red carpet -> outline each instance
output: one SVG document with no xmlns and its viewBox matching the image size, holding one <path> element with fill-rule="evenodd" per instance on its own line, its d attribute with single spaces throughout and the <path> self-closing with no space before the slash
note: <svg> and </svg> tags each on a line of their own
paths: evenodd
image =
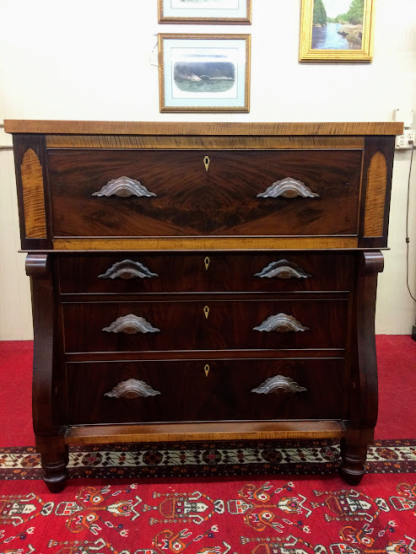
<svg viewBox="0 0 416 554">
<path fill-rule="evenodd" d="M 383 440 L 416 438 L 416 403 L 413 398 L 416 390 L 416 343 L 407 336 L 377 336 L 377 343 L 379 378 L 379 418 L 376 430 L 376 439 Z M 30 446 L 35 444 L 31 423 L 31 388 L 32 342 L 15 341 L 13 342 L 0 342 L 0 416 L 2 423 L 0 433 L 0 447 L 21 446 Z"/>
<path fill-rule="evenodd" d="M 376 429 L 376 439 L 416 438 L 416 403 L 414 399 L 416 388 L 416 342 L 412 340 L 410 336 L 387 336 L 379 335 L 377 339 L 377 354 L 379 373 L 379 417 Z"/>
<path fill-rule="evenodd" d="M 0 421 L 2 422 L 0 430 L 0 447 L 17 446 L 29 446 L 35 444 L 31 418 L 31 378 L 33 355 L 33 341 L 0 341 Z"/>
<path fill-rule="evenodd" d="M 244 481 L 207 480 L 202 483 L 156 481 L 137 484 L 116 482 L 109 483 L 74 481 L 59 495 L 50 495 L 40 481 L 30 482 L 30 494 L 18 483 L 6 481 L 0 501 L 0 548 L 2 553 L 75 554 L 167 554 L 172 553 L 195 554 L 396 554 L 415 553 L 416 537 L 416 476 L 383 476 L 367 475 L 364 484 L 354 490 L 345 487 L 338 477 L 317 479 L 308 478 L 261 480 L 248 479 Z"/>
</svg>

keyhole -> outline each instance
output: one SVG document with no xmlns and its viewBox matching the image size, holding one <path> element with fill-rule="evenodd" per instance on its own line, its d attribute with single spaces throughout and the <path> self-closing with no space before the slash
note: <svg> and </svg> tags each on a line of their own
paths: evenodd
<svg viewBox="0 0 416 554">
<path fill-rule="evenodd" d="M 208 172 L 210 163 L 210 158 L 207 156 L 205 156 L 203 160 L 204 165 L 207 172 Z"/>
<path fill-rule="evenodd" d="M 210 258 L 208 257 L 207 256 L 204 260 L 205 269 L 208 270 L 210 263 Z"/>
<path fill-rule="evenodd" d="M 206 319 L 208 319 L 209 314 L 210 310 L 208 306 L 205 306 L 203 309 L 203 311 L 205 315 Z"/>
<path fill-rule="evenodd" d="M 204 371 L 207 378 L 210 371 L 210 367 L 207 363 L 204 367 Z"/>
</svg>

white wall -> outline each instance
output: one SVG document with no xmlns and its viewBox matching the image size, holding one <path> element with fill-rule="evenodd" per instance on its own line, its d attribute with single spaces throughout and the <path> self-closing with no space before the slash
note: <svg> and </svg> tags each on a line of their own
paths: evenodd
<svg viewBox="0 0 416 554">
<path fill-rule="evenodd" d="M 157 0 L 0 0 L 0 117 L 38 119 L 152 120 L 175 121 L 389 121 L 395 107 L 411 107 L 416 111 L 416 0 L 377 0 L 376 28 L 373 64 L 299 64 L 297 60 L 300 17 L 300 0 L 253 0 L 253 26 L 221 26 L 157 25 Z M 247 33 L 252 34 L 252 93 L 250 114 L 159 114 L 157 68 L 150 64 L 150 53 L 156 42 L 156 32 Z M 17 244 L 16 204 L 11 165 L 11 152 L 0 151 L 1 190 L 0 199 L 0 339 L 30 338 L 28 286 L 22 270 L 22 255 L 16 255 Z M 404 222 L 409 152 L 396 154 L 389 244 L 392 250 L 386 253 L 386 269 L 379 282 L 377 328 L 378 333 L 409 334 L 415 317 L 415 308 L 405 289 L 405 239 Z M 412 213 L 412 264 L 411 285 L 416 290 L 416 169 L 413 176 Z"/>
</svg>

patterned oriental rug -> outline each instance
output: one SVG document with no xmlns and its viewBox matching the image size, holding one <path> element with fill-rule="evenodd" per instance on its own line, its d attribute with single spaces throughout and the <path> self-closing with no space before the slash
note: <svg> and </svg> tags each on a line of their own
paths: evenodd
<svg viewBox="0 0 416 554">
<path fill-rule="evenodd" d="M 70 479 L 85 478 L 105 479 L 172 478 L 201 478 L 221 476 L 238 478 L 255 475 L 336 475 L 340 465 L 339 442 L 319 440 L 317 441 L 291 441 L 192 443 L 150 443 L 79 447 L 71 447 L 68 467 Z M 380 474 L 393 473 L 416 473 L 416 439 L 376 441 L 369 449 L 368 454 L 367 472 Z M 0 480 L 42 479 L 42 472 L 40 458 L 33 447 L 0 448 Z"/>
<path fill-rule="evenodd" d="M 416 475 L 409 479 L 390 474 L 382 476 L 369 474 L 358 488 L 347 487 L 337 478 L 298 478 L 293 481 L 286 479 L 206 480 L 196 483 L 185 480 L 178 482 L 143 482 L 139 483 L 74 481 L 60 494 L 50 495 L 41 481 L 23 482 L 8 482 L 0 499 L 0 550 L 2 554 L 168 554 L 172 553 L 199 554 L 413 554 L 416 550 Z"/>
</svg>

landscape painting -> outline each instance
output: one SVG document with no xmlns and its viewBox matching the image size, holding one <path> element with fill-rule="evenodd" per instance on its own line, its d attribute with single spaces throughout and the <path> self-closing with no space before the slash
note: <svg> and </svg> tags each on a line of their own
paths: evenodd
<svg viewBox="0 0 416 554">
<path fill-rule="evenodd" d="M 372 61 L 372 52 L 374 21 L 374 0 L 302 0 L 301 43 L 300 61 Z"/>
<path fill-rule="evenodd" d="M 198 94 L 207 92 L 218 93 L 223 93 L 231 90 L 235 87 L 236 81 L 236 67 L 234 62 L 227 61 L 228 56 L 223 54 L 213 55 L 209 53 L 203 54 L 185 55 L 183 59 L 174 63 L 174 78 L 175 84 L 180 91 L 192 92 Z"/>
<path fill-rule="evenodd" d="M 159 18 L 159 23 L 196 23 L 207 24 L 211 23 L 226 24 L 251 24 L 251 6 L 252 0 L 158 0 Z"/>
<path fill-rule="evenodd" d="M 175 35 L 159 35 L 159 60 L 161 111 L 248 111 L 249 107 L 250 45 L 250 35 Z"/>
<path fill-rule="evenodd" d="M 312 49 L 361 49 L 362 45 L 364 10 L 364 0 L 314 0 L 312 39 Z"/>
</svg>

